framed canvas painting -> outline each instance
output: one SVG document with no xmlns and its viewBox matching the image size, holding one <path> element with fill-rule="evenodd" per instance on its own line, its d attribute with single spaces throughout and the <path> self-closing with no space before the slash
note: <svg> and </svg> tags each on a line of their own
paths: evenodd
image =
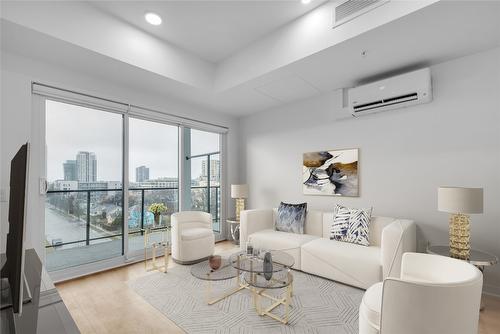
<svg viewBox="0 0 500 334">
<path fill-rule="evenodd" d="M 358 156 L 358 149 L 345 149 L 338 150 L 311 152 L 303 154 L 303 193 L 306 195 L 322 195 L 345 196 L 355 197 L 359 196 Z"/>
</svg>

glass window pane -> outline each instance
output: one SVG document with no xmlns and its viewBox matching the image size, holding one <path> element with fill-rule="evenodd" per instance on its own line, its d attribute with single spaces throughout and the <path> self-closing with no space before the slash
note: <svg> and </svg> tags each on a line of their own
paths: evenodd
<svg viewBox="0 0 500 334">
<path fill-rule="evenodd" d="M 166 226 L 170 225 L 170 218 L 171 214 L 178 211 L 178 127 L 150 121 L 129 118 L 129 211 L 128 216 L 129 238 L 129 251 L 143 250 L 144 244 L 142 229 Z M 158 214 L 154 215 L 155 207 Z"/>
<path fill-rule="evenodd" d="M 220 135 L 216 133 L 203 131 L 199 130 L 191 129 L 191 155 L 193 156 L 197 155 L 202 154 L 217 152 L 220 150 Z"/>
<path fill-rule="evenodd" d="M 51 271 L 101 260 L 121 255 L 122 251 L 122 170 L 122 133 L 123 119 L 121 115 L 105 112 L 100 110 L 47 100 L 46 105 L 46 127 L 47 177 L 49 189 L 46 199 L 45 222 L 47 269 Z"/>
</svg>

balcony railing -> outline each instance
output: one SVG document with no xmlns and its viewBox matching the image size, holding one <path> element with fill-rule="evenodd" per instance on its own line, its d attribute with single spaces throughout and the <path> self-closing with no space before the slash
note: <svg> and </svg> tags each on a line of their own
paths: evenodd
<svg viewBox="0 0 500 334">
<path fill-rule="evenodd" d="M 51 240 L 47 240 L 46 248 L 56 248 L 69 245 L 77 246 L 79 244 L 87 246 L 105 239 L 112 239 L 123 238 L 123 198 L 122 189 L 90 189 L 88 190 L 48 190 L 47 195 L 46 206 L 51 216 L 46 223 L 46 234 L 51 234 Z M 177 187 L 163 187 L 159 188 L 129 188 L 129 209 L 127 222 L 129 229 L 129 235 L 142 234 L 145 228 L 157 229 L 170 225 L 170 218 L 171 214 L 178 211 L 178 201 L 179 191 Z M 214 186 L 206 187 L 202 186 L 191 186 L 193 209 L 213 213 L 214 231 L 220 232 L 220 186 Z M 165 203 L 168 211 L 161 215 L 160 226 L 154 226 L 154 218 L 147 208 L 154 202 Z M 76 226 L 72 226 L 68 229 L 68 221 L 74 222 Z M 196 192 L 202 192 L 198 196 Z"/>
<path fill-rule="evenodd" d="M 193 210 L 204 211 L 212 214 L 213 224 L 213 231 L 220 233 L 220 186 L 191 186 L 191 205 Z M 196 192 L 201 193 L 201 196 L 195 196 Z M 203 201 L 198 201 L 201 197 Z"/>
</svg>

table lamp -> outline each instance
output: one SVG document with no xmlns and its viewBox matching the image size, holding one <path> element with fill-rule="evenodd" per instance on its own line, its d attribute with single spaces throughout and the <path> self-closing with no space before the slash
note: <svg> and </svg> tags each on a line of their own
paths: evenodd
<svg viewBox="0 0 500 334">
<path fill-rule="evenodd" d="M 446 187 L 438 187 L 438 211 L 451 213 L 449 225 L 449 238 L 450 256 L 458 259 L 469 260 L 470 256 L 470 218 L 468 214 L 476 214 L 483 213 L 483 188 Z"/>
<path fill-rule="evenodd" d="M 239 220 L 240 218 L 240 212 L 245 209 L 245 198 L 248 198 L 248 185 L 244 184 L 235 184 L 231 185 L 231 197 L 235 199 L 236 199 L 236 219 Z"/>
</svg>

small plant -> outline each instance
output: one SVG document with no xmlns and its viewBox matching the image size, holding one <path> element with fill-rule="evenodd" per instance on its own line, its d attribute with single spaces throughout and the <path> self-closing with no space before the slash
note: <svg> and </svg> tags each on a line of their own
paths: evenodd
<svg viewBox="0 0 500 334">
<path fill-rule="evenodd" d="M 150 205 L 148 209 L 154 216 L 155 225 L 159 225 L 160 223 L 160 218 L 161 214 L 166 212 L 167 210 L 167 206 L 162 203 L 154 203 Z"/>
</svg>

